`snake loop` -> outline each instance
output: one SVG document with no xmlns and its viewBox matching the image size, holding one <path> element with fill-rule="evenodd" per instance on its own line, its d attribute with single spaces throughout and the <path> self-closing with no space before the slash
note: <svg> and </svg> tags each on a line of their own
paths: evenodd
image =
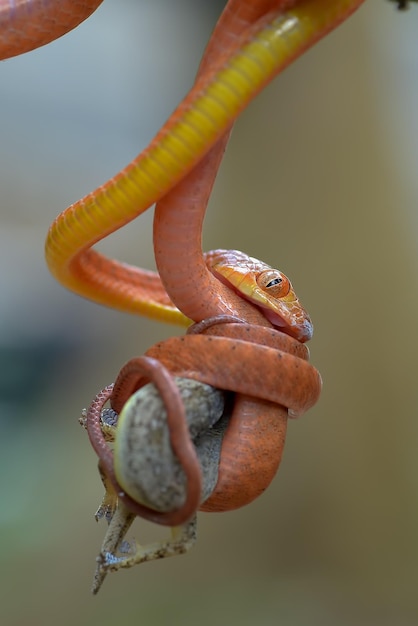
<svg viewBox="0 0 418 626">
<path fill-rule="evenodd" d="M 187 522 L 197 510 L 214 511 L 230 510 L 247 504 L 264 491 L 276 473 L 282 452 L 289 408 L 296 415 L 302 414 L 317 401 L 321 387 L 321 378 L 316 369 L 308 363 L 308 350 L 305 345 L 277 330 L 252 324 L 225 316 L 219 316 L 195 325 L 187 335 L 168 339 L 151 347 L 144 357 L 133 358 L 121 369 L 114 386 L 100 393 L 89 409 L 87 421 L 89 435 L 100 460 L 101 465 L 125 503 L 135 514 L 160 524 L 172 526 Z M 167 421 L 172 447 L 187 476 L 187 495 L 185 504 L 176 511 L 158 512 L 134 501 L 126 492 L 115 473 L 113 456 L 100 429 L 100 412 L 109 397 L 112 407 L 118 414 L 133 393 L 150 381 L 156 385 L 163 399 L 167 412 Z M 222 445 L 219 479 L 214 491 L 204 503 L 200 505 L 201 476 L 196 454 L 187 429 L 184 407 L 173 379 L 174 375 L 203 382 L 236 394 L 235 405 Z M 241 397 L 257 404 L 256 418 L 249 410 L 250 421 L 246 422 L 247 416 L 242 414 L 238 405 Z M 227 371 L 222 371 L 218 363 L 228 362 Z"/>
<path fill-rule="evenodd" d="M 169 526 L 176 526 L 189 520 L 197 509 L 200 501 L 201 487 L 201 477 L 199 464 L 187 428 L 183 404 L 179 392 L 171 375 L 163 365 L 150 357 L 142 356 L 131 360 L 121 370 L 115 384 L 107 387 L 97 395 L 87 412 L 87 429 L 91 443 L 99 457 L 101 467 L 113 485 L 118 496 L 131 511 L 149 521 Z M 120 395 L 130 395 L 148 382 L 152 382 L 157 388 L 164 402 L 167 412 L 167 421 L 170 433 L 171 444 L 181 463 L 188 482 L 187 497 L 181 508 L 176 511 L 165 513 L 161 513 L 134 501 L 119 485 L 114 469 L 113 454 L 108 446 L 101 429 L 100 416 L 106 401 L 111 399 L 112 408 L 118 412 L 121 408 Z"/>
</svg>

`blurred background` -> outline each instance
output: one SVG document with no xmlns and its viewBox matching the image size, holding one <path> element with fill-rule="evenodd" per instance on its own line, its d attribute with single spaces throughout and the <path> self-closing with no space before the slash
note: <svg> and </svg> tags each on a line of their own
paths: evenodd
<svg viewBox="0 0 418 626">
<path fill-rule="evenodd" d="M 224 3 L 205 0 L 107 0 L 87 22 L 57 42 L 0 65 L 1 300 L 0 305 L 0 479 L 1 615 L 7 626 L 128 622 L 142 624 L 336 625 L 409 625 L 418 623 L 418 455 L 418 391 L 416 359 L 418 344 L 418 179 L 415 171 L 418 157 L 418 7 L 401 15 L 385 0 L 369 0 L 358 13 L 286 71 L 253 102 L 237 124 L 217 182 L 205 226 L 205 248 L 240 248 L 288 273 L 316 325 L 310 358 L 322 373 L 325 387 L 319 404 L 300 420 L 289 424 L 284 460 L 275 481 L 260 499 L 245 509 L 222 515 L 200 514 L 198 545 L 186 556 L 148 564 L 110 575 L 98 597 L 89 595 L 92 575 L 105 528 L 92 518 L 102 496 L 95 456 L 77 419 L 99 389 L 112 381 L 123 363 L 155 342 L 182 330 L 108 310 L 67 292 L 49 276 L 42 255 L 48 225 L 62 209 L 109 178 L 144 148 L 189 88 L 205 45 Z M 101 248 L 123 260 L 152 268 L 151 213 L 108 240 Z M 140 542 L 160 531 L 139 521 L 134 534 Z"/>
</svg>

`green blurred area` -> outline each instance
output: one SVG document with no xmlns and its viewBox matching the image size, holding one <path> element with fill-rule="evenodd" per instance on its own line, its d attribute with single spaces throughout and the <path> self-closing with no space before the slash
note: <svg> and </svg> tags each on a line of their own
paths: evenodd
<svg viewBox="0 0 418 626">
<path fill-rule="evenodd" d="M 0 324 L 1 509 L 0 514 L 1 580 L 0 590 L 1 622 L 7 626 L 134 623 L 150 625 L 232 624 L 243 625 L 410 625 L 418 623 L 418 464 L 417 457 L 418 233 L 416 164 L 418 152 L 418 81 L 417 10 L 399 15 L 390 3 L 371 0 L 355 16 L 286 71 L 253 102 L 237 124 L 220 173 L 205 226 L 205 248 L 239 248 L 282 269 L 291 278 L 316 327 L 310 357 L 323 376 L 324 388 L 319 405 L 298 421 L 290 422 L 283 463 L 270 489 L 248 508 L 223 515 L 200 514 L 198 545 L 187 555 L 110 575 L 98 597 L 90 596 L 91 579 L 105 528 L 92 518 L 103 494 L 92 449 L 77 421 L 82 408 L 113 378 L 126 360 L 179 329 L 109 311 L 64 292 L 49 276 L 43 262 L 43 240 L 49 223 L 62 208 L 104 181 L 144 147 L 190 85 L 203 48 L 220 8 L 220 3 L 154 2 L 108 3 L 74 33 L 42 50 L 1 65 L 4 89 L 0 103 L 1 169 L 2 254 Z M 152 267 L 151 218 L 145 215 L 102 247 L 125 260 Z M 139 521 L 133 529 L 138 542 L 162 532 Z"/>
</svg>

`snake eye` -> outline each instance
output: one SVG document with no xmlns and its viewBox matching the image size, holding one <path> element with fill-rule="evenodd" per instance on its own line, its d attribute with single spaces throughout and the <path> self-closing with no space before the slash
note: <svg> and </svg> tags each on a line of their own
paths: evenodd
<svg viewBox="0 0 418 626">
<path fill-rule="evenodd" d="M 257 278 L 257 283 L 260 288 L 274 298 L 282 298 L 288 294 L 291 286 L 288 278 L 278 270 L 267 270 L 260 273 Z"/>
</svg>

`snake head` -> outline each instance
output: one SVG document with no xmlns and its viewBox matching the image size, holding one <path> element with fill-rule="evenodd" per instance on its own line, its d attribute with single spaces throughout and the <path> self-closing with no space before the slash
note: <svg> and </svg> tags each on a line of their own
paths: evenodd
<svg viewBox="0 0 418 626">
<path fill-rule="evenodd" d="M 265 263 L 236 250 L 215 250 L 207 254 L 207 263 L 214 275 L 237 293 L 261 309 L 266 318 L 277 328 L 302 342 L 306 342 L 313 336 L 313 326 L 308 314 L 301 304 L 295 292 L 289 279 L 280 271 L 271 267 Z"/>
</svg>

